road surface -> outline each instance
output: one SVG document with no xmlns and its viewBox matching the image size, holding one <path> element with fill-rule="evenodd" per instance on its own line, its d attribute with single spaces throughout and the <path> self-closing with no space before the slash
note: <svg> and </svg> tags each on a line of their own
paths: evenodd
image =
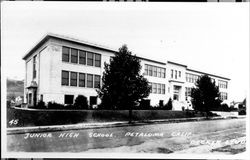
<svg viewBox="0 0 250 160">
<path fill-rule="evenodd" d="M 232 154 L 236 154 L 244 152 L 246 148 L 245 144 L 246 130 L 246 119 L 229 119 L 225 120 L 215 120 L 195 122 L 172 123 L 168 124 L 163 123 L 137 126 L 116 127 L 110 128 L 89 129 L 73 130 L 53 132 L 33 133 L 17 134 L 7 135 L 7 150 L 11 152 L 13 151 L 18 152 L 93 152 L 136 153 L 164 153 L 168 154 L 179 153 L 209 153 Z"/>
</svg>

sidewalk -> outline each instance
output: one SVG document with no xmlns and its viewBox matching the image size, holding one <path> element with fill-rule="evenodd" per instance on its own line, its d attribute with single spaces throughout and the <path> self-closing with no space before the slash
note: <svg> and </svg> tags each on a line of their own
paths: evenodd
<svg viewBox="0 0 250 160">
<path fill-rule="evenodd" d="M 219 120 L 237 118 L 246 118 L 244 117 L 211 117 L 208 119 L 207 119 L 204 117 L 196 117 L 194 118 L 186 118 L 170 119 L 152 120 L 138 121 L 134 121 L 132 122 L 134 123 L 130 124 L 126 121 L 107 122 L 93 123 L 85 123 L 66 125 L 56 125 L 44 126 L 24 127 L 7 128 L 7 135 L 16 134 L 30 133 L 43 132 L 51 132 L 60 131 L 75 130 L 88 129 L 105 128 L 114 127 L 133 126 L 144 125 L 158 123 L 175 123 L 188 122 L 195 121 L 214 120 Z"/>
</svg>

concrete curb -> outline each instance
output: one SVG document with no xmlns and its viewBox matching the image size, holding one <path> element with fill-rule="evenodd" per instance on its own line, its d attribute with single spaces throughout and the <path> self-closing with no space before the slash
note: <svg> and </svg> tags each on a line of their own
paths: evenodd
<svg viewBox="0 0 250 160">
<path fill-rule="evenodd" d="M 158 123 L 179 123 L 197 121 L 215 120 L 234 119 L 241 119 L 246 117 L 214 117 L 207 119 L 205 118 L 207 117 L 196 117 L 194 118 L 186 118 L 172 119 L 168 119 L 139 121 L 135 121 L 131 124 L 130 124 L 126 121 L 114 122 L 94 123 L 85 123 L 69 125 L 58 125 L 44 126 L 24 127 L 7 128 L 7 135 L 18 134 L 28 133 L 45 132 L 50 132 L 61 131 L 72 130 L 91 129 L 103 128 L 118 127 L 131 126 L 148 125 Z"/>
</svg>

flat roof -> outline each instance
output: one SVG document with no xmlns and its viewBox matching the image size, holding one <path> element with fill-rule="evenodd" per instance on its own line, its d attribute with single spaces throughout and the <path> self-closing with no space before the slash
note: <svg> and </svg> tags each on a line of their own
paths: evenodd
<svg viewBox="0 0 250 160">
<path fill-rule="evenodd" d="M 66 41 L 77 44 L 82 45 L 84 45 L 107 51 L 115 53 L 118 53 L 118 49 L 113 49 L 108 47 L 93 43 L 86 41 L 81 40 L 69 37 L 60 35 L 58 34 L 48 33 L 33 47 L 32 48 L 28 53 L 23 56 L 23 60 L 25 60 L 30 56 L 31 56 L 33 52 L 34 52 L 51 38 L 57 39 L 60 40 Z M 231 79 L 220 76 L 215 75 L 195 70 L 193 70 L 186 67 L 188 66 L 182 64 L 170 61 L 167 61 L 167 63 L 181 66 L 187 68 L 187 70 L 190 71 L 199 73 L 204 74 L 205 74 L 216 77 L 228 80 L 230 80 Z M 151 62 L 160 64 L 162 65 L 166 65 L 166 63 L 150 59 L 137 56 L 139 59 Z"/>
<path fill-rule="evenodd" d="M 178 63 L 170 61 L 167 61 L 167 63 L 177 65 L 184 67 L 188 68 L 187 67 L 187 65 L 185 65 Z"/>
<path fill-rule="evenodd" d="M 196 72 L 201 74 L 205 74 L 215 77 L 223 79 L 230 80 L 230 79 L 225 77 L 219 76 L 212 74 L 211 74 L 204 72 L 199 71 L 187 68 L 187 71 Z"/>
</svg>

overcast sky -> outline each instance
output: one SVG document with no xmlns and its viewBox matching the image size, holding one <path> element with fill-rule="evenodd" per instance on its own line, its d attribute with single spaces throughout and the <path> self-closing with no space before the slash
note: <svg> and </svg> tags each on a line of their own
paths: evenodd
<svg viewBox="0 0 250 160">
<path fill-rule="evenodd" d="M 55 2 L 29 2 L 11 3 L 5 2 L 1 4 L 2 28 L 2 60 L 3 68 L 2 72 L 9 78 L 24 79 L 25 67 L 22 57 L 48 32 L 64 35 L 96 43 L 116 49 L 122 46 L 122 44 L 127 44 L 129 49 L 137 55 L 165 62 L 168 60 L 187 65 L 189 68 L 230 78 L 230 95 L 233 100 L 243 100 L 248 91 L 249 77 L 249 3 L 151 3 L 99 3 Z"/>
</svg>

